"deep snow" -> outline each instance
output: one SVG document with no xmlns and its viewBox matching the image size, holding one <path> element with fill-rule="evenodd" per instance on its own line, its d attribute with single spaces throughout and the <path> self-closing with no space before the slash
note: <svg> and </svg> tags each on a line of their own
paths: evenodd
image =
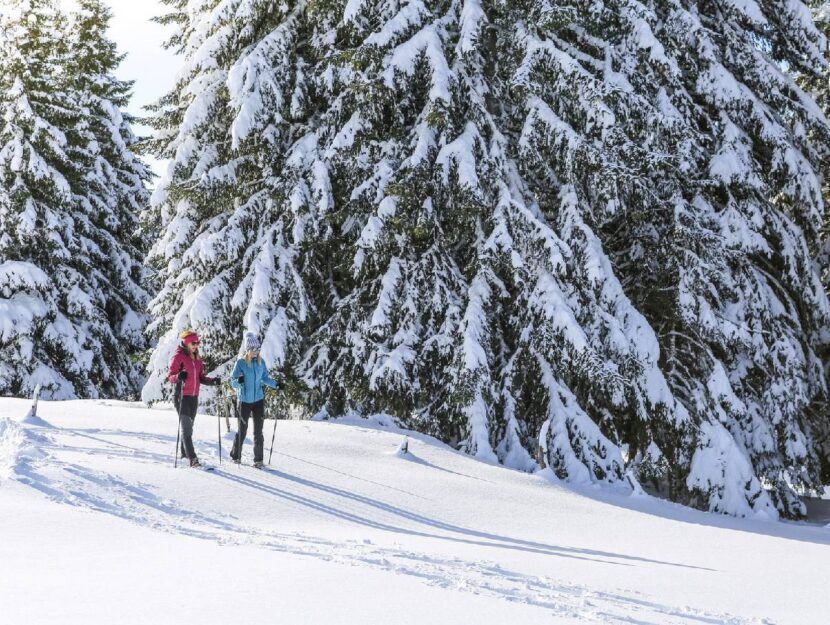
<svg viewBox="0 0 830 625">
<path fill-rule="evenodd" d="M 25 420 L 30 402 L 3 398 L 0 402 L 0 624 L 77 623 L 254 623 L 307 624 L 510 623 L 764 624 L 823 625 L 830 621 L 830 598 L 825 588 L 830 575 L 830 529 L 819 525 L 743 520 L 697 512 L 669 503 L 606 488 L 576 490 L 540 474 L 530 475 L 480 462 L 421 435 L 409 433 L 408 455 L 399 451 L 404 433 L 369 421 L 333 422 L 282 421 L 278 425 L 272 472 L 223 463 L 214 474 L 171 465 L 176 432 L 173 412 L 126 403 L 83 401 L 39 404 L 40 420 Z M 216 464 L 216 418 L 200 414 L 195 428 L 201 460 Z M 224 454 L 233 440 L 222 422 Z M 266 423 L 266 455 L 272 424 Z"/>
</svg>

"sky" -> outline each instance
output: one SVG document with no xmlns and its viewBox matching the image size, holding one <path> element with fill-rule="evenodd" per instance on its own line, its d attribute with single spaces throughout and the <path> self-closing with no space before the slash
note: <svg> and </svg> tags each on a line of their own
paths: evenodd
<svg viewBox="0 0 830 625">
<path fill-rule="evenodd" d="M 152 17 L 167 12 L 167 8 L 158 0 L 105 0 L 113 11 L 113 19 L 111 23 L 110 36 L 118 45 L 120 52 L 128 54 L 116 73 L 119 79 L 135 81 L 129 112 L 137 116 L 147 115 L 142 107 L 155 101 L 172 88 L 177 69 L 181 61 L 162 47 L 168 29 L 150 21 Z M 147 158 L 156 173 L 160 174 L 164 164 Z M 147 135 L 151 130 L 142 126 L 136 126 L 135 130 L 138 135 Z M 60 0 L 64 7 L 68 9 L 73 6 L 72 0 Z"/>
</svg>

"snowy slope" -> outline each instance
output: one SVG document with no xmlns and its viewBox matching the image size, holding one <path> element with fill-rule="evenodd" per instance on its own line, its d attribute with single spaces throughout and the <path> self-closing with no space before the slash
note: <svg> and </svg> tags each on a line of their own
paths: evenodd
<svg viewBox="0 0 830 625">
<path fill-rule="evenodd" d="M 42 421 L 26 422 L 27 401 L 2 399 L 0 411 L 0 623 L 239 623 L 512 623 L 765 624 L 822 625 L 830 621 L 830 600 L 825 588 L 830 572 L 830 529 L 818 526 L 741 520 L 695 512 L 670 504 L 599 489 L 581 493 L 545 478 L 485 464 L 418 434 L 410 438 L 410 457 L 395 454 L 403 435 L 371 423 L 279 422 L 272 472 L 222 464 L 214 474 L 171 465 L 176 423 L 172 412 L 113 402 L 40 403 Z M 196 431 L 201 458 L 216 463 L 216 418 L 199 415 Z M 225 455 L 233 434 L 223 440 Z M 267 425 L 266 454 L 271 432 Z"/>
</svg>

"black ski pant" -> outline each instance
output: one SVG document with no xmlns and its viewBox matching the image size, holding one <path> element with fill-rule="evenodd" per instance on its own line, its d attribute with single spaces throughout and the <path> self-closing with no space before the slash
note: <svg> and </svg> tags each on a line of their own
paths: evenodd
<svg viewBox="0 0 830 625">
<path fill-rule="evenodd" d="M 244 442 L 247 433 L 248 421 L 253 415 L 254 427 L 254 462 L 263 462 L 263 452 L 264 440 L 263 431 L 264 409 L 264 399 L 254 403 L 241 403 L 241 411 L 239 429 L 230 456 L 235 461 L 239 461 L 241 454 L 241 447 Z"/>
<path fill-rule="evenodd" d="M 198 407 L 198 396 L 183 396 L 180 401 L 179 409 L 181 432 L 181 457 L 192 460 L 197 458 L 192 439 L 193 427 Z"/>
</svg>

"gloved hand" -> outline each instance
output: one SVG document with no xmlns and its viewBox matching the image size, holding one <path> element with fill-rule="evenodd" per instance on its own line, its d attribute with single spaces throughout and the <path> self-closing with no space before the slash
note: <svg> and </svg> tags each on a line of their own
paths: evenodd
<svg viewBox="0 0 830 625">
<path fill-rule="evenodd" d="M 212 386 L 219 386 L 221 383 L 221 378 L 217 376 L 217 377 L 212 378 L 209 385 Z"/>
<path fill-rule="evenodd" d="M 245 378 L 244 374 L 241 374 L 237 379 L 237 381 L 240 385 L 245 383 L 244 382 Z"/>
<path fill-rule="evenodd" d="M 186 370 L 183 369 L 179 371 L 178 376 L 178 380 L 183 381 L 187 380 L 188 375 Z"/>
</svg>

